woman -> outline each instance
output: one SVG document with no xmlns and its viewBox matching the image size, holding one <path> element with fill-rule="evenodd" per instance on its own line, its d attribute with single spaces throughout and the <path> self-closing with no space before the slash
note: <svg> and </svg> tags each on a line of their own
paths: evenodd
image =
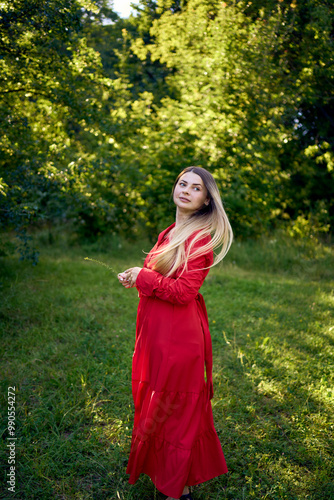
<svg viewBox="0 0 334 500">
<path fill-rule="evenodd" d="M 212 348 L 204 299 L 198 292 L 210 268 L 224 257 L 232 243 L 232 230 L 222 204 L 217 186 L 211 174 L 202 167 L 188 167 L 180 173 L 173 187 L 173 200 L 176 206 L 176 221 L 159 235 L 157 243 L 145 259 L 143 268 L 133 267 L 119 274 L 119 280 L 125 288 L 136 286 L 140 299 L 138 309 L 135 348 L 133 358 L 132 385 L 135 413 L 131 450 L 127 470 L 130 475 L 129 484 L 134 484 L 142 472 L 148 474 L 156 486 L 169 499 L 190 499 L 189 486 L 201 483 L 228 471 L 219 440 L 214 427 L 210 400 L 213 396 L 212 379 Z M 222 246 L 214 262 L 212 249 L 218 246 Z"/>
</svg>

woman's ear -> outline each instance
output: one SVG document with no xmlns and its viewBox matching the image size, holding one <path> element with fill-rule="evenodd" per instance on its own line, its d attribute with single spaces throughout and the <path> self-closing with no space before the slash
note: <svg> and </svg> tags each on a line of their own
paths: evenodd
<svg viewBox="0 0 334 500">
<path fill-rule="evenodd" d="M 210 200 L 211 199 L 207 198 L 204 203 L 205 203 L 206 206 L 208 206 L 210 202 Z"/>
</svg>

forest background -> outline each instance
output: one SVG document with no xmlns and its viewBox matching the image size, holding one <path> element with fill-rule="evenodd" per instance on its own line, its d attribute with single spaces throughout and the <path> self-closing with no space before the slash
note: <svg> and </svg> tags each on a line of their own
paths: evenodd
<svg viewBox="0 0 334 500">
<path fill-rule="evenodd" d="M 107 1 L 71 0 L 14 0 L 1 2 L 0 21 L 0 154 L 1 231 L 14 230 L 21 241 L 20 249 L 22 256 L 36 262 L 38 253 L 29 242 L 29 228 L 44 225 L 51 227 L 67 222 L 79 238 L 92 238 L 105 233 L 121 234 L 131 238 L 148 235 L 153 241 L 158 232 L 171 222 L 171 186 L 178 172 L 187 165 L 198 165 L 208 168 L 215 176 L 237 239 L 252 237 L 280 228 L 292 236 L 318 237 L 330 233 L 334 218 L 333 145 L 334 116 L 333 7 L 330 0 L 264 0 L 223 2 L 214 0 L 141 0 L 135 15 L 127 19 L 119 18 Z M 11 250 L 2 241 L 2 255 Z"/>
</svg>

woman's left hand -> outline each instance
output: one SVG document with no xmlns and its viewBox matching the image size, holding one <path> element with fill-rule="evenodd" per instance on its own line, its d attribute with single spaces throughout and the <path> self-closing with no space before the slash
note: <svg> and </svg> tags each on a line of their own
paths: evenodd
<svg viewBox="0 0 334 500">
<path fill-rule="evenodd" d="M 126 270 L 122 273 L 122 276 L 126 278 L 122 281 L 123 286 L 126 288 L 130 288 L 135 286 L 137 277 L 142 268 L 138 267 L 134 267 Z"/>
</svg>

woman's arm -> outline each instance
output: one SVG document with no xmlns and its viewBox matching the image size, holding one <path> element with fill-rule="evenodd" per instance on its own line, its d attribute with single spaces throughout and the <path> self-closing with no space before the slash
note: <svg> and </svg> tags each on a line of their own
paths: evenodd
<svg viewBox="0 0 334 500">
<path fill-rule="evenodd" d="M 188 269 L 182 273 L 179 277 L 174 278 L 166 277 L 154 270 L 146 268 L 141 269 L 137 277 L 135 285 L 144 295 L 152 297 L 157 297 L 175 304 L 184 305 L 188 303 L 196 297 L 201 286 L 210 269 L 202 269 L 211 265 L 213 260 L 212 255 L 207 254 L 198 257 L 188 262 Z"/>
</svg>

